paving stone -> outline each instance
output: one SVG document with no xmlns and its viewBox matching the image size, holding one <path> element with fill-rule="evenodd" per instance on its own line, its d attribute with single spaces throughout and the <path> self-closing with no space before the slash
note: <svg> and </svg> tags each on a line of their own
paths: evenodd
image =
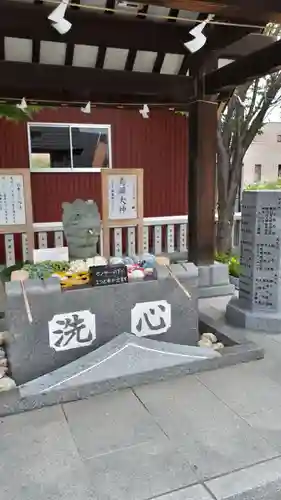
<svg viewBox="0 0 281 500">
<path fill-rule="evenodd" d="M 202 485 L 196 485 L 189 487 L 160 497 L 156 497 L 158 498 L 152 500 L 213 500 L 213 498 Z"/>
<path fill-rule="evenodd" d="M 65 404 L 64 409 L 70 429 L 82 458 L 89 458 L 121 448 L 128 447 L 155 439 L 165 437 L 164 433 L 161 431 L 153 419 L 131 391 L 132 390 L 125 390 L 120 392 L 110 393 L 86 400 Z"/>
<path fill-rule="evenodd" d="M 281 453 L 281 405 L 277 408 L 268 410 L 264 410 L 251 415 L 245 418 L 249 425 L 256 430 L 259 434 L 265 438 L 270 445 L 271 445 Z"/>
<path fill-rule="evenodd" d="M 187 450 L 190 463 L 200 479 L 210 478 L 275 456 L 279 453 L 271 446 L 253 429 L 207 389 L 194 377 L 186 377 L 181 379 L 135 388 L 136 393 L 159 424 L 171 439 L 179 443 L 181 448 Z"/>
<path fill-rule="evenodd" d="M 281 459 L 279 458 L 239 471 L 230 474 L 207 482 L 206 485 L 215 496 L 217 500 L 280 500 L 281 494 Z"/>
<path fill-rule="evenodd" d="M 104 455 L 85 461 L 94 489 L 94 498 L 100 500 L 146 500 L 174 490 L 188 486 L 197 482 L 197 478 L 190 468 L 186 452 L 181 452 L 176 448 L 167 440 L 156 443 L 147 443 L 135 446 Z"/>
<path fill-rule="evenodd" d="M 81 459 L 78 454 L 66 422 L 60 408 L 58 407 L 9 417 L 1 420 L 0 431 L 0 476 L 1 500 L 36 500 L 40 498 L 48 500 L 85 500 L 85 498 L 94 498 L 86 472 Z"/>
<path fill-rule="evenodd" d="M 259 371 L 259 360 L 252 363 L 229 367 L 211 372 L 207 372 L 198 374 L 198 379 L 220 399 L 236 412 L 243 417 L 258 412 L 256 411 L 265 410 L 280 406 L 280 384 L 268 377 L 263 371 Z"/>
</svg>

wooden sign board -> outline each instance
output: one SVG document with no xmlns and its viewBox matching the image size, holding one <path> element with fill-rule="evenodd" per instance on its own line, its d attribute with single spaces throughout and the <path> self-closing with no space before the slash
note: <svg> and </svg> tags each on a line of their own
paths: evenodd
<svg viewBox="0 0 281 500">
<path fill-rule="evenodd" d="M 30 178 L 30 173 L 29 169 L 0 169 L 0 234 L 7 234 L 24 233 L 27 235 L 28 255 L 28 259 L 32 260 L 33 256 L 34 242 L 33 220 L 31 191 Z"/>
<path fill-rule="evenodd" d="M 143 169 L 101 169 L 102 191 L 102 210 L 103 232 L 103 249 L 105 257 L 110 257 L 110 227 L 116 227 L 120 228 L 125 227 L 137 227 L 138 254 L 143 252 Z"/>
</svg>

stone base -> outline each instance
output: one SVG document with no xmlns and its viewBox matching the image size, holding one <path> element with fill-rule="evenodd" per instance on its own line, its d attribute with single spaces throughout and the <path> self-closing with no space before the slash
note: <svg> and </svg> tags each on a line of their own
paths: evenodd
<svg viewBox="0 0 281 500">
<path fill-rule="evenodd" d="M 216 262 L 214 264 L 205 266 L 198 266 L 199 276 L 199 298 L 213 297 L 230 295 L 234 294 L 235 288 L 229 281 L 228 265 Z"/>
<path fill-rule="evenodd" d="M 208 349 L 204 349 L 194 346 L 186 346 L 156 341 L 145 338 L 137 338 L 133 335 L 123 333 L 98 349 L 54 371 L 9 391 L 0 394 L 0 417 L 15 413 L 86 398 L 98 394 L 115 390 L 163 380 L 178 376 L 182 376 L 260 358 L 264 354 L 252 343 L 238 345 L 230 339 L 231 346 L 224 348 L 221 353 Z M 226 336 L 218 337 L 224 341 L 227 347 Z M 211 331 L 205 323 L 204 330 Z"/>
<path fill-rule="evenodd" d="M 232 325 L 240 328 L 244 328 L 252 330 L 259 331 L 274 333 L 281 333 L 281 312 L 269 312 L 257 310 L 250 310 L 245 308 L 241 302 L 240 298 L 232 297 L 226 308 L 226 319 L 228 323 Z"/>
</svg>

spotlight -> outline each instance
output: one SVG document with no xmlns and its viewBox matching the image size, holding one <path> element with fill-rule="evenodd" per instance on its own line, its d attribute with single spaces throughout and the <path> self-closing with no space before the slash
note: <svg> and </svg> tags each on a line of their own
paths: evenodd
<svg viewBox="0 0 281 500">
<path fill-rule="evenodd" d="M 27 105 L 25 98 L 23 97 L 21 101 L 21 103 L 17 103 L 16 106 L 19 109 L 23 111 L 27 109 L 28 106 Z"/>
<path fill-rule="evenodd" d="M 143 108 L 140 109 L 139 112 L 142 116 L 144 119 L 148 119 L 149 117 L 149 112 L 150 112 L 149 108 L 147 104 L 145 104 L 144 103 Z"/>
<path fill-rule="evenodd" d="M 91 112 L 91 103 L 90 101 L 84 106 L 86 107 L 81 107 L 80 110 L 84 113 L 86 114 L 90 114 Z"/>
<path fill-rule="evenodd" d="M 207 37 L 203 34 L 203 30 L 208 22 L 214 18 L 214 15 L 209 15 L 206 20 L 201 23 L 196 25 L 195 27 L 190 30 L 189 34 L 193 36 L 195 38 L 194 39 L 184 43 L 184 46 L 192 53 L 194 53 L 201 49 L 205 44 L 207 40 Z"/>
</svg>

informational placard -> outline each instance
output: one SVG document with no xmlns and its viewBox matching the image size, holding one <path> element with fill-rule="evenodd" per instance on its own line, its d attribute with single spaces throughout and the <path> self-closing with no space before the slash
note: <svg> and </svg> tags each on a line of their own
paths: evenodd
<svg viewBox="0 0 281 500">
<path fill-rule="evenodd" d="M 7 234 L 24 233 L 27 235 L 28 257 L 32 261 L 33 255 L 34 241 L 32 203 L 30 181 L 30 173 L 29 169 L 18 169 L 1 169 L 0 174 L 0 234 Z"/>
<path fill-rule="evenodd" d="M 20 175 L 0 175 L 0 225 L 23 225 L 26 223 L 26 219 L 24 199 L 24 186 L 23 177 Z"/>
<path fill-rule="evenodd" d="M 108 175 L 108 185 L 109 211 L 108 216 L 110 220 L 131 219 L 137 219 L 138 215 L 137 208 L 137 175 L 125 175 L 121 176 L 113 175 Z"/>
<path fill-rule="evenodd" d="M 110 257 L 110 228 L 115 227 L 119 228 L 126 227 L 137 227 L 137 240 L 138 252 L 142 254 L 143 248 L 143 169 L 101 169 L 102 187 L 102 210 L 103 232 L 103 252 L 106 257 Z"/>
<path fill-rule="evenodd" d="M 122 264 L 111 264 L 113 265 L 96 266 L 90 267 L 91 279 L 91 284 L 94 286 L 105 286 L 109 285 L 118 284 L 128 283 L 128 276 L 127 267 Z"/>
</svg>

